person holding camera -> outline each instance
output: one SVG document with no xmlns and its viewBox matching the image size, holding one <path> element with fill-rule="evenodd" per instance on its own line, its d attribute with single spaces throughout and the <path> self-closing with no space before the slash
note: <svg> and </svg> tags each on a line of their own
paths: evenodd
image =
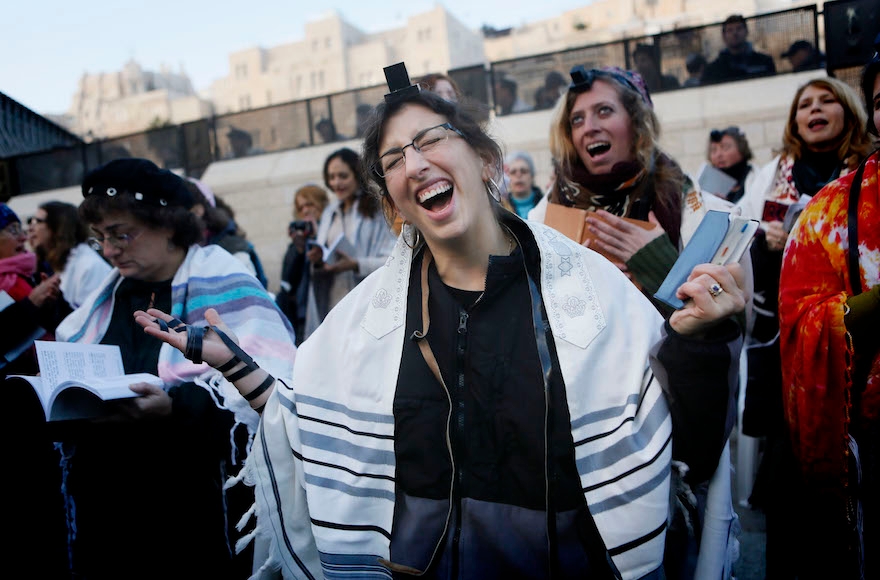
<svg viewBox="0 0 880 580">
<path fill-rule="evenodd" d="M 276 297 L 276 303 L 294 327 L 297 346 L 301 343 L 304 333 L 310 273 L 306 256 L 308 242 L 315 240 L 318 221 L 329 202 L 327 192 L 317 184 L 305 184 L 294 193 L 294 221 L 290 222 L 288 232 L 291 242 L 288 246 L 282 264 L 280 290 Z"/>
</svg>

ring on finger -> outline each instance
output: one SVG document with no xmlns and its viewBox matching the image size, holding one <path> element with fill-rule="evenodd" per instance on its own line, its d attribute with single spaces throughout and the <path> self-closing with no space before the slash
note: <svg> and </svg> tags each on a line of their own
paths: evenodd
<svg viewBox="0 0 880 580">
<path fill-rule="evenodd" d="M 709 286 L 708 291 L 713 298 L 717 297 L 724 292 L 723 288 L 716 282 Z"/>
</svg>

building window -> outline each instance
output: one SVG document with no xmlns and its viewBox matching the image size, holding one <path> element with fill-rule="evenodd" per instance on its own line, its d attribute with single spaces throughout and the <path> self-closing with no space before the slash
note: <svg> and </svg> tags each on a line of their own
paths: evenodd
<svg viewBox="0 0 880 580">
<path fill-rule="evenodd" d="M 317 52 L 319 43 L 317 39 L 313 39 L 311 44 L 312 50 L 312 52 Z"/>
<path fill-rule="evenodd" d="M 244 95 L 239 97 L 239 110 L 245 110 L 251 107 L 250 95 Z"/>
<path fill-rule="evenodd" d="M 272 95 L 271 91 L 266 91 L 266 102 L 267 104 L 271 104 L 272 102 Z"/>
<path fill-rule="evenodd" d="M 235 66 L 235 78 L 240 79 L 247 78 L 247 64 L 239 64 Z"/>
<path fill-rule="evenodd" d="M 322 71 L 319 71 L 318 76 L 318 85 L 320 90 L 324 90 L 325 77 L 323 69 Z"/>
<path fill-rule="evenodd" d="M 332 45 L 332 41 L 330 37 L 326 37 L 325 40 L 325 48 L 329 50 L 330 49 Z"/>
</svg>

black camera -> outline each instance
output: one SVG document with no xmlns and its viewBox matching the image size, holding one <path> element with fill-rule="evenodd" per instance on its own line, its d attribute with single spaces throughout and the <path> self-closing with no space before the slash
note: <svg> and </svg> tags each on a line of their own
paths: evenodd
<svg viewBox="0 0 880 580">
<path fill-rule="evenodd" d="M 307 220 L 298 220 L 292 221 L 289 225 L 289 230 L 291 234 L 298 231 L 302 231 L 306 238 L 313 237 L 315 233 L 312 222 Z"/>
</svg>

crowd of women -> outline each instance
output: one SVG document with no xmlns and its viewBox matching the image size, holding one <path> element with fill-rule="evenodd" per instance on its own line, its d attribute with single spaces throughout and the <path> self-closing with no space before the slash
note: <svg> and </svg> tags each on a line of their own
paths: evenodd
<svg viewBox="0 0 880 580">
<path fill-rule="evenodd" d="M 135 398 L 112 402 L 103 421 L 46 422 L 32 392 L 6 388 L 17 411 L 6 436 L 31 435 L 12 455 L 18 478 L 6 504 L 27 533 L 18 537 L 9 570 L 84 578 L 269 578 L 372 577 L 493 578 L 732 578 L 738 551 L 729 441 L 732 431 L 761 439 L 762 457 L 748 502 L 767 513 L 767 578 L 872 577 L 879 565 L 866 547 L 878 542 L 878 417 L 880 413 L 880 208 L 877 153 L 868 154 L 880 120 L 880 59 L 865 67 L 863 104 L 844 83 L 825 77 L 799 87 L 791 105 L 780 155 L 765 167 L 754 167 L 746 135 L 735 126 L 710 133 L 707 163 L 730 177 L 726 191 L 706 192 L 659 145 L 660 124 L 643 78 L 630 70 L 574 68 L 554 111 L 549 136 L 554 178 L 544 189 L 535 184 L 535 161 L 525 152 L 502 153 L 451 81 L 439 76 L 423 87 L 409 84 L 401 64 L 389 72 L 389 92 L 365 125 L 362 155 L 343 147 L 325 158 L 323 181 L 296 190 L 280 293 L 268 294 L 254 249 L 208 187 L 135 158 L 112 161 L 85 176 L 80 207 L 54 201 L 41 205 L 25 227 L 10 207 L 0 204 L 0 269 L 3 375 L 37 373 L 34 339 L 119 345 L 127 373 L 150 372 L 164 385 L 134 384 Z M 758 237 L 738 265 L 697 265 L 676 292 L 685 305 L 675 310 L 653 296 L 709 210 L 737 212 L 762 223 Z M 543 223 L 561 207 L 585 210 L 589 241 L 582 244 Z"/>
</svg>

